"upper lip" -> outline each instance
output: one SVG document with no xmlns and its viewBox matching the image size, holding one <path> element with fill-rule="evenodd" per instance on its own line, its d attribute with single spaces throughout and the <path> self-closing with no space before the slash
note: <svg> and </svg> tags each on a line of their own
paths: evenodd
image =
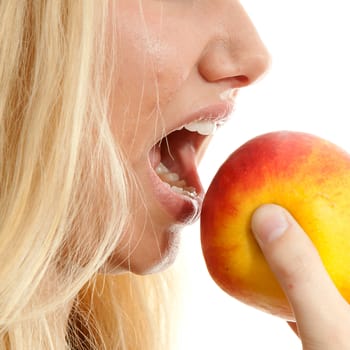
<svg viewBox="0 0 350 350">
<path fill-rule="evenodd" d="M 213 105 L 200 109 L 193 114 L 189 115 L 184 121 L 184 125 L 194 121 L 205 120 L 209 120 L 221 124 L 225 122 L 227 120 L 233 109 L 233 104 L 231 104 L 226 102 L 222 102 L 216 105 Z"/>
<path fill-rule="evenodd" d="M 197 195 L 196 200 L 191 200 L 185 196 L 176 195 L 173 191 L 173 196 L 169 198 L 167 187 L 159 187 L 161 180 L 155 182 L 156 190 L 161 202 L 168 209 L 171 214 L 182 222 L 191 222 L 199 215 L 201 203 L 204 194 L 204 190 L 201 184 L 196 167 L 201 156 L 207 145 L 205 141 L 210 139 L 210 137 L 181 129 L 189 123 L 201 120 L 209 120 L 221 125 L 229 118 L 234 106 L 233 101 L 222 101 L 200 108 L 184 117 L 181 121 L 169 126 L 162 134 L 154 144 L 149 154 L 150 166 L 154 169 L 151 173 L 153 178 L 160 178 L 156 174 L 155 168 L 161 163 L 165 165 L 170 171 L 179 175 L 180 179 L 184 180 L 188 186 L 195 188 Z"/>
<path fill-rule="evenodd" d="M 203 107 L 192 113 L 189 113 L 181 122 L 174 125 L 170 125 L 167 129 L 163 130 L 162 134 L 161 134 L 153 145 L 152 148 L 156 145 L 161 143 L 161 140 L 165 138 L 169 135 L 174 132 L 182 129 L 188 124 L 192 122 L 203 120 L 209 120 L 217 123 L 218 127 L 219 126 L 223 125 L 228 119 L 234 108 L 233 100 L 228 101 L 222 101 Z M 197 150 L 198 152 L 201 143 L 208 137 L 202 136 L 200 139 L 200 144 L 197 144 Z M 157 160 L 154 164 L 155 159 L 151 159 L 151 163 L 153 168 L 158 165 Z"/>
<path fill-rule="evenodd" d="M 179 124 L 172 126 L 167 130 L 165 130 L 165 134 L 162 135 L 162 139 L 163 138 L 171 133 L 184 127 L 188 124 L 192 122 L 203 120 L 207 120 L 215 122 L 219 125 L 224 124 L 228 119 L 234 108 L 234 103 L 227 101 L 220 101 L 219 103 L 210 105 L 199 109 L 193 113 L 188 114 Z"/>
</svg>

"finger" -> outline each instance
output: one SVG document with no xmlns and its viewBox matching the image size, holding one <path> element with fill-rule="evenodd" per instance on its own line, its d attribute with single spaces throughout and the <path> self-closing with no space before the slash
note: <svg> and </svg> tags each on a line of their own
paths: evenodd
<svg viewBox="0 0 350 350">
<path fill-rule="evenodd" d="M 324 327 L 325 329 L 336 322 L 335 318 L 348 311 L 348 305 L 341 296 L 332 282 L 321 261 L 320 256 L 309 238 L 289 213 L 284 209 L 276 205 L 264 205 L 255 212 L 252 219 L 252 229 L 266 259 L 290 302 L 299 325 L 299 332 L 308 327 L 314 327 L 315 323 L 320 327 Z"/>
</svg>

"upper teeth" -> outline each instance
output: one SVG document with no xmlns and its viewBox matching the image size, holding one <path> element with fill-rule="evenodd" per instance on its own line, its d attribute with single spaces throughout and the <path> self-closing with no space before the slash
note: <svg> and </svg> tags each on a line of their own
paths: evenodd
<svg viewBox="0 0 350 350">
<path fill-rule="evenodd" d="M 185 125 L 184 128 L 192 132 L 196 132 L 202 135 L 213 135 L 217 128 L 217 122 L 206 120 L 198 120 L 200 121 L 195 121 Z"/>
</svg>

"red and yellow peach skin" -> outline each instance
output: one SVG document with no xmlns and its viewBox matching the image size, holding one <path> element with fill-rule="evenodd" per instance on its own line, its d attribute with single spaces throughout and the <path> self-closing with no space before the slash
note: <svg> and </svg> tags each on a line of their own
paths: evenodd
<svg viewBox="0 0 350 350">
<path fill-rule="evenodd" d="M 250 225 L 251 216 L 256 208 L 265 203 L 273 203 L 283 206 L 292 214 L 307 233 L 317 248 L 326 268 L 342 295 L 350 302 L 350 155 L 335 145 L 314 135 L 297 132 L 283 131 L 265 134 L 250 140 L 230 155 L 217 172 L 204 198 L 201 220 L 201 239 L 202 249 L 209 273 L 217 284 L 229 294 L 241 301 L 252 306 L 287 319 L 293 319 L 293 314 L 285 296 L 268 266 L 251 232 Z"/>
</svg>

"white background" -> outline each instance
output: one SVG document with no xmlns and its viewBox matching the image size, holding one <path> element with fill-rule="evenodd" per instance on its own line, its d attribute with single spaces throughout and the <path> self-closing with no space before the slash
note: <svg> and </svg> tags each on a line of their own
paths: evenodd
<svg viewBox="0 0 350 350">
<path fill-rule="evenodd" d="M 200 171 L 204 187 L 208 187 L 210 181 L 221 164 L 233 150 L 247 140 L 261 133 L 283 129 L 305 131 L 324 137 L 338 144 L 350 152 L 349 122 L 350 118 L 350 37 L 349 0 L 243 0 L 242 3 L 255 24 L 272 56 L 272 66 L 267 76 L 256 84 L 241 91 L 232 120 L 216 134 L 200 167 Z M 223 350 L 230 349 L 289 350 L 302 349 L 299 341 L 283 321 L 242 304 L 222 292 L 212 281 L 207 273 L 200 249 L 199 225 L 195 224 L 183 232 L 183 262 L 186 266 L 185 320 L 182 322 L 180 350 Z"/>
</svg>

